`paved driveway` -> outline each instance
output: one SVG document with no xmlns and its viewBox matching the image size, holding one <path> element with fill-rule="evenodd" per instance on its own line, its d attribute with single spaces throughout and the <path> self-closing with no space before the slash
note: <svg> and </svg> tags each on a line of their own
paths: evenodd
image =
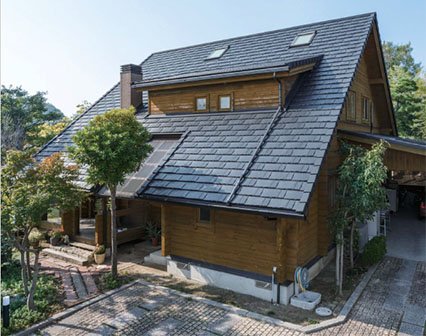
<svg viewBox="0 0 426 336">
<path fill-rule="evenodd" d="M 238 310 L 232 311 L 225 309 L 219 304 L 210 304 L 205 300 L 198 300 L 171 290 L 141 282 L 137 283 L 129 287 L 82 309 L 41 331 L 45 335 L 180 335 L 301 335 L 297 331 L 254 318 L 245 311 Z M 399 330 L 402 335 L 423 335 L 426 312 L 426 299 L 424 291 L 426 283 L 426 264 L 421 262 L 407 261 L 400 259 L 387 257 L 378 267 L 372 278 L 344 324 L 320 331 L 315 335 L 397 335 Z"/>
<path fill-rule="evenodd" d="M 418 220 L 418 209 L 415 207 L 407 207 L 405 208 L 400 208 L 397 213 L 393 214 L 391 218 L 390 230 L 387 234 L 387 245 L 388 255 L 394 257 L 418 261 L 426 261 L 426 220 Z"/>
</svg>

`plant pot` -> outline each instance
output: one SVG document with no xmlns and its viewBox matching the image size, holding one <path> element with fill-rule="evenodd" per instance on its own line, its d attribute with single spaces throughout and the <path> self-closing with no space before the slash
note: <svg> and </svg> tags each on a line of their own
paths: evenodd
<svg viewBox="0 0 426 336">
<path fill-rule="evenodd" d="M 159 239 L 157 238 L 151 238 L 152 247 L 153 246 L 158 246 L 159 244 Z"/>
<path fill-rule="evenodd" d="M 59 237 L 50 237 L 50 244 L 53 246 L 59 246 L 61 241 L 61 238 Z"/>
<path fill-rule="evenodd" d="M 94 254 L 94 259 L 96 263 L 97 264 L 99 265 L 104 263 L 105 259 L 105 253 L 103 254 Z"/>
</svg>

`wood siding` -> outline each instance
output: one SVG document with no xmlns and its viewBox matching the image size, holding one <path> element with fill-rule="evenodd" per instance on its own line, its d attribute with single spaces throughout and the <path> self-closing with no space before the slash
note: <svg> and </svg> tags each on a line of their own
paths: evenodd
<svg viewBox="0 0 426 336">
<path fill-rule="evenodd" d="M 368 40 L 364 54 L 360 61 L 358 68 L 351 86 L 350 90 L 356 93 L 356 120 L 352 120 L 348 119 L 346 110 L 347 104 L 346 101 L 338 125 L 337 129 L 378 133 L 385 134 L 391 134 L 392 132 L 390 99 L 387 92 L 386 87 L 387 86 L 383 70 L 383 65 L 379 56 L 377 43 L 378 43 L 376 30 L 374 28 Z M 365 122 L 362 118 L 363 107 L 362 100 L 365 96 L 374 103 L 374 111 L 370 122 Z"/>
<path fill-rule="evenodd" d="M 169 239 L 167 250 L 174 255 L 241 270 L 269 276 L 272 271 L 272 267 L 278 265 L 278 259 L 276 239 L 276 221 L 270 221 L 262 216 L 218 210 L 213 210 L 212 224 L 196 224 L 197 208 L 192 207 L 164 205 L 163 214 L 165 221 L 162 228 L 167 227 L 166 235 Z"/>
<path fill-rule="evenodd" d="M 219 95 L 231 95 L 231 110 L 237 111 L 239 110 L 277 108 L 279 103 L 278 84 L 276 80 L 263 80 L 226 84 L 204 86 L 173 90 L 153 91 L 149 91 L 149 110 L 151 114 L 156 114 L 182 112 L 195 112 L 195 102 L 197 97 L 207 97 L 207 112 L 213 112 L 218 111 Z M 288 88 L 289 84 L 293 83 L 294 79 L 290 78 L 282 81 L 288 81 L 288 85 L 283 85 L 283 91 Z"/>
</svg>

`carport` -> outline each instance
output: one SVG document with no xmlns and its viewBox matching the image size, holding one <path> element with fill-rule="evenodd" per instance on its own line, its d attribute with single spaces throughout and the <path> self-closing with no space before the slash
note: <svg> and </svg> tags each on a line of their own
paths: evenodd
<svg viewBox="0 0 426 336">
<path fill-rule="evenodd" d="M 393 136 L 360 132 L 344 131 L 339 131 L 340 137 L 350 142 L 366 146 L 370 146 L 378 141 L 383 140 L 387 142 L 388 146 L 385 157 L 385 164 L 389 171 L 389 178 L 386 187 L 390 204 L 391 215 L 390 216 L 390 223 L 386 229 L 388 255 L 405 259 L 420 261 L 426 261 L 426 220 L 423 218 L 419 219 L 419 209 L 421 201 L 424 201 L 426 186 L 426 142 Z"/>
</svg>

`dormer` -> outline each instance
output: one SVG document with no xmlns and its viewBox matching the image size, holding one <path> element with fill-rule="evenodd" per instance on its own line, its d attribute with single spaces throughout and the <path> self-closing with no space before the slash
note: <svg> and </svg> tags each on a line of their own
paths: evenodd
<svg viewBox="0 0 426 336">
<path fill-rule="evenodd" d="M 280 105 L 284 105 L 287 94 L 295 81 L 300 74 L 312 70 L 322 57 L 316 56 L 279 64 L 272 64 L 252 65 L 230 69 L 194 72 L 182 75 L 159 79 L 143 80 L 132 83 L 132 89 L 138 92 L 147 91 L 149 98 L 148 110 L 150 114 L 221 112 L 249 110 L 274 109 Z M 213 50 L 204 61 L 209 62 L 216 62 L 226 57 L 229 47 Z"/>
</svg>

